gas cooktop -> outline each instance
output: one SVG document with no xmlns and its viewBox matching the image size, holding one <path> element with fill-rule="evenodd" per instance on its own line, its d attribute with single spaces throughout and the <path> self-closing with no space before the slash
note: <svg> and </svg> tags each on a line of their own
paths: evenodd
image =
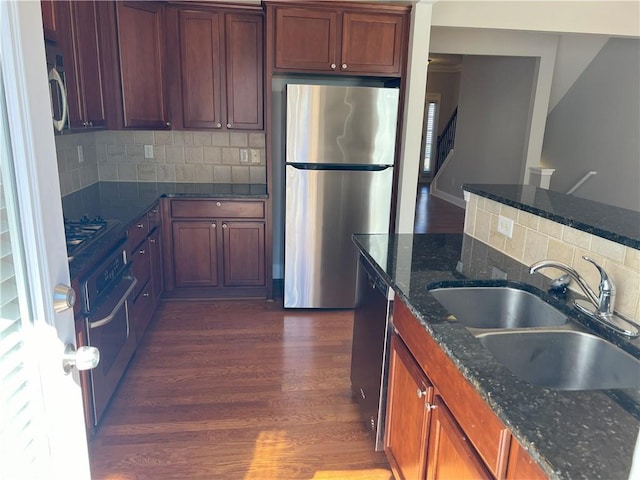
<svg viewBox="0 0 640 480">
<path fill-rule="evenodd" d="M 85 216 L 76 221 L 65 219 L 64 221 L 66 241 L 68 257 L 70 257 L 81 252 L 93 239 L 97 238 L 108 229 L 108 222 L 99 216 L 92 219 Z"/>
</svg>

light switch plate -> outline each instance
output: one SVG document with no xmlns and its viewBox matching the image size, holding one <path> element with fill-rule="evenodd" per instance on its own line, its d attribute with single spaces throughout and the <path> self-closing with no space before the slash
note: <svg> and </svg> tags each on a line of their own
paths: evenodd
<svg viewBox="0 0 640 480">
<path fill-rule="evenodd" d="M 259 164 L 260 162 L 260 150 L 258 149 L 251 149 L 251 163 L 254 164 Z"/>
<path fill-rule="evenodd" d="M 248 149 L 244 148 L 242 149 L 240 149 L 240 162 L 243 163 L 248 163 L 249 161 Z"/>
<path fill-rule="evenodd" d="M 512 238 L 513 232 L 513 220 L 506 217 L 500 215 L 498 219 L 497 231 L 502 234 L 508 237 L 508 238 Z"/>
<path fill-rule="evenodd" d="M 144 145 L 144 155 L 146 159 L 154 158 L 153 147 L 153 145 Z"/>
<path fill-rule="evenodd" d="M 78 156 L 78 160 L 79 164 L 85 163 L 84 162 L 83 151 L 83 147 L 82 145 L 78 145 L 77 148 Z"/>
</svg>

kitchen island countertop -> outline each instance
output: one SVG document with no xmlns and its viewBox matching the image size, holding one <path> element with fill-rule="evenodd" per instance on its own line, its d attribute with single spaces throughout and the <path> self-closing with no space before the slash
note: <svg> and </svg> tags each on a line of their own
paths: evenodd
<svg viewBox="0 0 640 480">
<path fill-rule="evenodd" d="M 423 235 L 402 234 L 398 235 L 355 235 L 354 241 L 366 259 L 371 263 L 378 274 L 408 306 L 428 333 L 435 339 L 465 377 L 551 479 L 629 479 L 633 453 L 640 426 L 640 390 L 560 391 L 534 386 L 516 377 L 497 361 L 466 328 L 456 321 L 447 320 L 449 313 L 429 294 L 428 289 L 463 284 L 514 285 L 540 295 L 583 324 L 584 318 L 576 317 L 566 297 L 555 297 L 544 291 L 545 279 L 539 274 L 529 275 L 527 267 L 469 236 L 456 234 L 429 234 Z M 615 337 L 610 339 L 637 357 L 640 357 L 640 340 L 628 341 Z"/>
</svg>

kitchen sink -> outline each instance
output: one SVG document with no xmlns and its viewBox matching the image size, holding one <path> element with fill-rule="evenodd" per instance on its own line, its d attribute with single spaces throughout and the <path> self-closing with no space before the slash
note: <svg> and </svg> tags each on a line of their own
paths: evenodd
<svg viewBox="0 0 640 480">
<path fill-rule="evenodd" d="M 534 385 L 559 390 L 596 390 L 603 389 L 640 388 L 640 361 L 616 346 L 592 334 L 569 330 L 522 330 L 518 331 L 500 331 L 484 333 L 477 335 L 478 340 L 509 370 L 517 376 Z"/>
<path fill-rule="evenodd" d="M 542 327 L 561 326 L 567 324 L 568 320 L 567 316 L 537 296 L 526 291 L 509 287 L 452 287 L 429 290 L 431 294 L 461 323 L 466 327 L 481 329 Z"/>
</svg>

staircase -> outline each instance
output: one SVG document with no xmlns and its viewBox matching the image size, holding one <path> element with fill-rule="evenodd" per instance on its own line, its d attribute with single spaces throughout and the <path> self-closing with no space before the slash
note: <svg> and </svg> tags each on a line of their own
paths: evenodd
<svg viewBox="0 0 640 480">
<path fill-rule="evenodd" d="M 435 175 L 442 165 L 447 156 L 454 147 L 458 108 L 456 107 L 446 125 L 442 134 L 438 137 L 437 144 L 437 154 L 436 163 L 432 174 Z"/>
</svg>

